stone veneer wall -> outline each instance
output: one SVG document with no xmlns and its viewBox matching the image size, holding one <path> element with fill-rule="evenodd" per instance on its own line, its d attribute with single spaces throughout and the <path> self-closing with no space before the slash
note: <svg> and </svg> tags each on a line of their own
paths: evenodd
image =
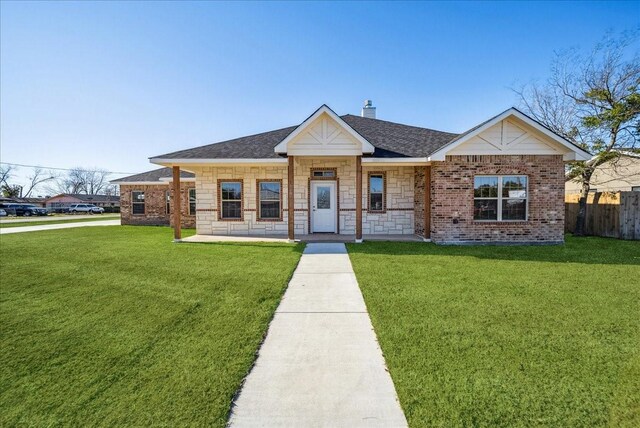
<svg viewBox="0 0 640 428">
<path fill-rule="evenodd" d="M 199 234 L 279 234 L 286 235 L 288 218 L 287 205 L 288 174 L 286 165 L 279 166 L 243 167 L 207 167 L 196 170 L 196 187 L 198 203 L 197 214 L 197 229 Z M 413 234 L 414 221 L 413 214 L 413 167 L 363 167 L 363 234 Z M 295 157 L 294 161 L 295 231 L 296 236 L 309 234 L 309 198 L 311 169 L 335 169 L 338 183 L 338 229 L 340 234 L 355 235 L 355 199 L 356 195 L 355 176 L 355 158 L 317 158 Z M 256 183 L 257 179 L 273 179 L 282 180 L 282 221 L 257 221 L 257 206 Z M 244 218 L 240 221 L 218 221 L 218 193 L 217 184 L 219 179 L 237 179 L 243 182 L 243 202 Z M 382 213 L 368 213 L 366 209 L 368 200 L 368 171 L 385 172 L 387 187 L 386 192 L 387 210 Z"/>
<path fill-rule="evenodd" d="M 363 214 L 363 235 L 388 234 L 415 234 L 414 223 L 414 166 L 404 166 L 402 167 L 363 167 Z M 368 212 L 368 176 L 370 172 L 380 172 L 385 173 L 385 211 L 381 213 L 373 212 Z"/>
<path fill-rule="evenodd" d="M 467 243 L 516 242 L 561 243 L 564 239 L 564 167 L 562 156 L 547 155 L 473 156 L 447 156 L 445 162 L 435 162 L 432 167 L 432 200 L 431 239 L 437 243 Z M 500 175 L 519 174 L 528 176 L 528 220 L 513 222 L 481 222 L 473 220 L 473 179 L 476 174 L 489 175 Z"/>
<path fill-rule="evenodd" d="M 244 235 L 274 234 L 287 235 L 287 170 L 286 166 L 236 167 L 204 167 L 195 170 L 196 176 L 196 193 L 197 197 L 196 226 L 197 234 Z M 259 221 L 257 217 L 257 179 L 267 179 L 282 180 L 282 202 L 281 206 L 282 214 L 282 221 Z M 219 220 L 218 203 L 218 183 L 219 179 L 243 181 L 243 220 Z"/>
<path fill-rule="evenodd" d="M 173 210 L 173 193 L 172 186 L 168 184 L 160 184 L 156 185 L 120 185 L 120 192 L 121 218 L 121 224 L 126 225 L 172 225 L 172 218 L 166 211 L 166 191 L 171 190 L 170 209 Z M 182 195 L 181 200 L 181 222 L 183 228 L 195 228 L 195 215 L 189 215 L 188 210 L 188 190 L 195 187 L 193 182 L 185 182 L 181 184 Z M 141 215 L 132 215 L 132 191 L 143 191 L 145 194 L 145 214 Z"/>
</svg>

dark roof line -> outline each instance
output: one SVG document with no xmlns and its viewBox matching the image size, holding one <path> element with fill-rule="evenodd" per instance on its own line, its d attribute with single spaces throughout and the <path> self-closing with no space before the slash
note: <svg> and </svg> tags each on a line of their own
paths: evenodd
<svg viewBox="0 0 640 428">
<path fill-rule="evenodd" d="M 125 177 L 109 181 L 110 183 L 127 182 L 155 182 L 162 183 L 161 178 L 172 178 L 172 169 L 167 167 L 157 169 Z M 180 171 L 180 178 L 193 178 L 196 176 L 194 174 L 186 171 Z"/>
</svg>

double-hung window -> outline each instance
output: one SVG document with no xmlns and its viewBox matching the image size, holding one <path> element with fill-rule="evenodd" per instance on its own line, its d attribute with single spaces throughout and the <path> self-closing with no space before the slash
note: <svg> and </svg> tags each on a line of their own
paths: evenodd
<svg viewBox="0 0 640 428">
<path fill-rule="evenodd" d="M 242 181 L 224 181 L 220 183 L 220 218 L 224 220 L 242 220 Z"/>
<path fill-rule="evenodd" d="M 196 212 L 196 190 L 195 188 L 191 188 L 188 193 L 189 199 L 189 215 L 193 216 Z"/>
<path fill-rule="evenodd" d="M 527 177 L 522 175 L 500 175 L 496 176 L 474 176 L 474 220 L 485 221 L 522 221 L 527 220 L 527 208 L 528 188 Z"/>
<path fill-rule="evenodd" d="M 384 192 L 385 178 L 383 173 L 369 173 L 369 184 L 368 188 L 369 192 L 369 205 L 368 210 L 371 212 L 381 212 L 385 210 L 385 199 Z"/>
<path fill-rule="evenodd" d="M 141 191 L 132 191 L 132 215 L 145 215 L 145 193 Z"/>
<path fill-rule="evenodd" d="M 281 218 L 281 181 L 258 181 L 258 194 L 259 202 L 258 207 L 259 213 L 259 219 L 264 220 L 276 220 Z"/>
</svg>

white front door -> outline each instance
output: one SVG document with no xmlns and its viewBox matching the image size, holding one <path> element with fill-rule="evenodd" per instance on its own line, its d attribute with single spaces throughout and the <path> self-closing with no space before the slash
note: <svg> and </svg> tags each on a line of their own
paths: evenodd
<svg viewBox="0 0 640 428">
<path fill-rule="evenodd" d="M 311 229 L 312 233 L 319 232 L 328 232 L 337 233 L 337 208 L 336 181 L 311 181 Z"/>
</svg>

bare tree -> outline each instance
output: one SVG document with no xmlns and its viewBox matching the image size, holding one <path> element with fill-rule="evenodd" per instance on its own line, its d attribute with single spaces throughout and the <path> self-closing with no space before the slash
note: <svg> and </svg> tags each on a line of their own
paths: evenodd
<svg viewBox="0 0 640 428">
<path fill-rule="evenodd" d="M 582 183 L 575 235 L 585 235 L 586 208 L 591 178 L 595 170 L 599 165 L 616 159 L 621 151 L 636 149 L 640 133 L 640 62 L 636 44 L 637 33 L 630 34 L 624 33 L 617 38 L 609 34 L 585 57 L 579 50 L 573 49 L 556 53 L 551 65 L 551 77 L 543 83 L 533 83 L 515 91 L 523 108 L 538 121 L 592 154 L 592 158 L 588 161 L 574 162 L 569 165 L 568 176 Z"/>
<path fill-rule="evenodd" d="M 48 188 L 53 193 L 86 194 L 92 195 L 104 193 L 110 185 L 108 181 L 109 172 L 105 170 L 96 168 L 91 169 L 78 167 L 70 170 L 65 174 L 57 177 L 54 184 Z"/>
<path fill-rule="evenodd" d="M 13 166 L 11 165 L 0 165 L 0 186 L 3 186 L 8 185 L 8 181 L 9 181 L 13 174 Z"/>
<path fill-rule="evenodd" d="M 55 176 L 50 172 L 38 167 L 34 167 L 31 174 L 28 178 L 29 182 L 26 187 L 26 191 L 23 192 L 24 188 L 22 188 L 20 197 L 26 198 L 30 196 L 35 189 L 43 183 L 55 179 Z"/>
</svg>

